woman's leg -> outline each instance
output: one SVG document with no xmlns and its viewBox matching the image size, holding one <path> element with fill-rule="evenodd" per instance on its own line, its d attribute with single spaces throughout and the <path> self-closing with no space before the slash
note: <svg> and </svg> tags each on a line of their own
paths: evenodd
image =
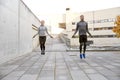
<svg viewBox="0 0 120 80">
<path fill-rule="evenodd" d="M 45 48 L 46 36 L 44 36 L 43 45 L 43 50 L 45 50 Z"/>
<path fill-rule="evenodd" d="M 39 35 L 39 41 L 41 52 L 42 50 L 42 46 L 41 37 Z"/>
</svg>

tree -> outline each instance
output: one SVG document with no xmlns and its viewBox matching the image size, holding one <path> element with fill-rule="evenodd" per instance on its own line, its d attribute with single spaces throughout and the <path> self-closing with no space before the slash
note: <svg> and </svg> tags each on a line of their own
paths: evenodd
<svg viewBox="0 0 120 80">
<path fill-rule="evenodd" d="M 116 18 L 115 25 L 113 28 L 113 32 L 117 34 L 116 35 L 119 39 L 120 37 L 120 16 L 119 14 Z"/>
</svg>

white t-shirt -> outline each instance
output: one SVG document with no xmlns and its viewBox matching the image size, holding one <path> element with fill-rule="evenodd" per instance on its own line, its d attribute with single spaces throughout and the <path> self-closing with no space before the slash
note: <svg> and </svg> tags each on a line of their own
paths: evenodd
<svg viewBox="0 0 120 80">
<path fill-rule="evenodd" d="M 38 28 L 38 32 L 39 36 L 46 36 L 47 33 L 49 36 L 47 29 L 47 27 L 43 26 L 41 26 Z"/>
</svg>

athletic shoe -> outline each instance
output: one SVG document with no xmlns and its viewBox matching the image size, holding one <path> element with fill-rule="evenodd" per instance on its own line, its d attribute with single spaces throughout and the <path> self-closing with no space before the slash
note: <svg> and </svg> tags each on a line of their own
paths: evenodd
<svg viewBox="0 0 120 80">
<path fill-rule="evenodd" d="M 80 54 L 80 58 L 82 59 L 82 54 Z"/>
<path fill-rule="evenodd" d="M 83 55 L 84 58 L 86 58 L 85 52 Z"/>
<path fill-rule="evenodd" d="M 41 55 L 44 55 L 44 51 L 42 49 L 41 51 Z"/>
<path fill-rule="evenodd" d="M 41 52 L 41 55 L 43 55 L 45 54 Z"/>
<path fill-rule="evenodd" d="M 43 55 L 45 55 L 45 50 L 43 50 Z"/>
</svg>

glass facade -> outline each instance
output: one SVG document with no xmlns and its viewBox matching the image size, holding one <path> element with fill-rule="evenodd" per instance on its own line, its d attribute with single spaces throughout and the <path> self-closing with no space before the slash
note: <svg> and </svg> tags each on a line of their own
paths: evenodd
<svg viewBox="0 0 120 80">
<path fill-rule="evenodd" d="M 107 19 L 95 20 L 87 21 L 89 25 L 90 24 L 101 23 L 111 22 L 115 22 L 115 18 L 111 18 Z"/>
<path fill-rule="evenodd" d="M 99 28 L 94 28 L 94 30 L 112 30 L 114 28 L 112 27 L 97 27 Z"/>
</svg>

